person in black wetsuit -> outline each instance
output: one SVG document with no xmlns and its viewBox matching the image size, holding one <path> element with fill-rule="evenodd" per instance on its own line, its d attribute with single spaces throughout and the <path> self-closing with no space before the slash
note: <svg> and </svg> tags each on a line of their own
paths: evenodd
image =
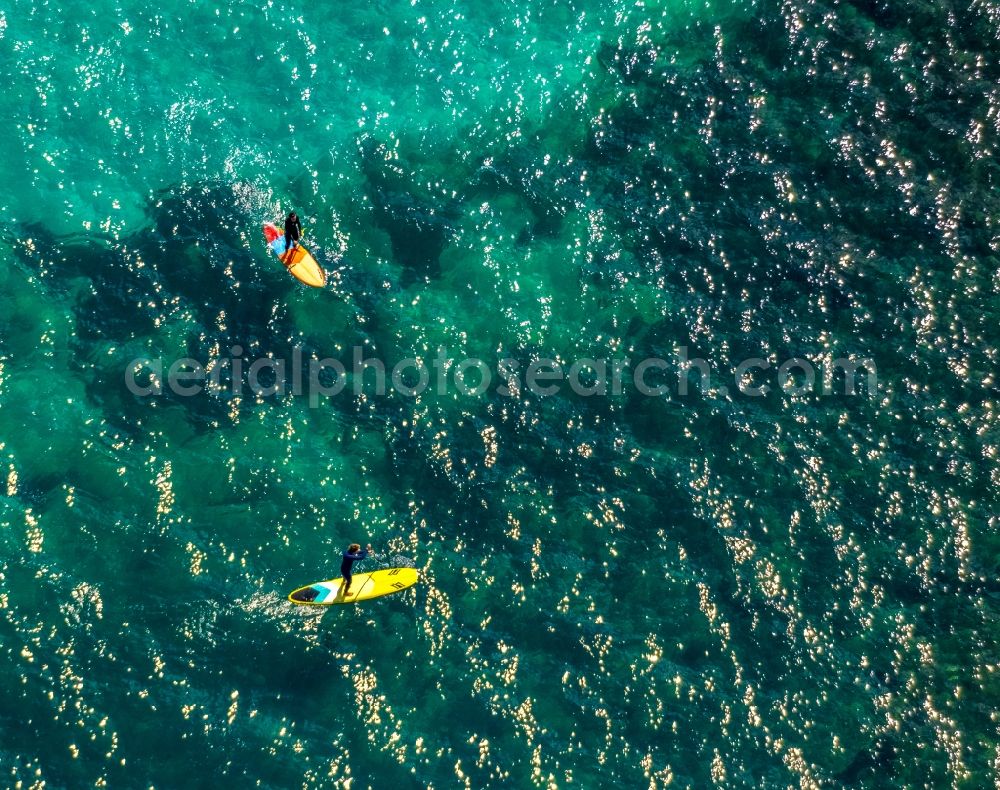
<svg viewBox="0 0 1000 790">
<path fill-rule="evenodd" d="M 343 558 L 341 568 L 341 573 L 344 580 L 344 584 L 342 589 L 344 596 L 349 595 L 352 578 L 352 567 L 354 562 L 366 559 L 371 549 L 370 543 L 366 549 L 362 550 L 360 544 L 353 543 L 349 546 L 347 551 L 343 553 Z"/>
<path fill-rule="evenodd" d="M 282 258 L 287 258 L 289 250 L 297 247 L 302 233 L 301 224 L 296 214 L 293 210 L 286 218 L 284 228 L 285 248 L 285 252 Z"/>
</svg>

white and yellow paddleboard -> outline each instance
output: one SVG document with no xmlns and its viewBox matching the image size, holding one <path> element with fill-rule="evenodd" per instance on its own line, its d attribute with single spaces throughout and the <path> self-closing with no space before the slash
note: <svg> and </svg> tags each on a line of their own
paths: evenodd
<svg viewBox="0 0 1000 790">
<path fill-rule="evenodd" d="M 338 604 L 350 604 L 395 593 L 413 586 L 419 579 L 418 571 L 411 568 L 393 568 L 366 573 L 358 573 L 353 576 L 350 592 L 346 596 L 340 591 L 344 580 L 340 578 L 318 582 L 296 589 L 288 595 L 288 600 L 296 605 L 326 606 Z"/>
</svg>

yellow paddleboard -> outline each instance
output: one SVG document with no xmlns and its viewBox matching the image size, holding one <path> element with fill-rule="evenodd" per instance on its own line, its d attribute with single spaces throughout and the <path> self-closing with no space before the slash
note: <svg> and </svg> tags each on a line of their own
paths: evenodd
<svg viewBox="0 0 1000 790">
<path fill-rule="evenodd" d="M 284 250 L 284 232 L 271 223 L 266 223 L 264 227 L 265 237 L 271 250 L 277 255 L 292 275 L 305 284 L 314 287 L 321 288 L 325 286 L 327 281 L 326 274 L 306 248 L 300 243 L 286 254 Z"/>
<path fill-rule="evenodd" d="M 295 605 L 326 606 L 338 604 L 350 604 L 395 593 L 413 586 L 419 579 L 418 571 L 411 568 L 393 568 L 366 573 L 358 573 L 353 576 L 350 592 L 345 596 L 342 592 L 343 579 L 339 578 L 315 583 L 297 589 L 288 595 L 288 600 Z"/>
<path fill-rule="evenodd" d="M 286 256 L 282 256 L 282 260 L 292 275 L 305 284 L 314 287 L 321 288 L 326 285 L 326 274 L 305 247 L 300 242 L 295 249 L 290 251 Z"/>
</svg>

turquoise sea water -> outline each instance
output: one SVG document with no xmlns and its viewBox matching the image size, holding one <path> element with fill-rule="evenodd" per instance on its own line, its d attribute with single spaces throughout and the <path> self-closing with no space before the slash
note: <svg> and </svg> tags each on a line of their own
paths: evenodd
<svg viewBox="0 0 1000 790">
<path fill-rule="evenodd" d="M 445 2 L 361 3 L 0 0 L 0 162 L 0 565 L 0 787 L 988 787 L 999 781 L 998 355 L 1000 336 L 1000 6 L 990 2 Z M 720 380 L 685 394 L 533 395 L 345 392 L 311 406 L 307 394 L 133 395 L 124 376 L 137 356 L 220 364 L 237 345 L 244 359 L 350 357 L 355 345 L 391 364 L 408 356 L 498 359 L 671 358 L 678 349 L 709 361 Z M 414 565 L 425 578 L 414 591 L 317 615 L 284 602 L 292 587 L 337 575 L 340 551 L 352 540 L 375 545 L 378 566 Z M 873 361 L 878 387 L 785 392 L 773 385 L 765 398 L 737 393 L 732 368 L 745 358 Z M 323 292 L 299 286 L 266 251 L 259 226 L 297 208 L 331 284 Z"/>
</svg>

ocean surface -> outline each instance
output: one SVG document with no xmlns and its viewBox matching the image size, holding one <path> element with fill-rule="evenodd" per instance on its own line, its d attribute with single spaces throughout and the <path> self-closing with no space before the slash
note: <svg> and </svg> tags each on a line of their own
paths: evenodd
<svg viewBox="0 0 1000 790">
<path fill-rule="evenodd" d="M 411 0 L 404 2 L 0 0 L 0 495 L 0 788 L 418 788 L 994 787 L 1000 779 L 1000 386 L 1000 4 L 989 1 Z M 664 391 L 533 392 L 527 385 L 471 391 L 433 385 L 413 396 L 351 372 L 354 348 L 392 368 L 402 359 L 480 360 L 489 369 L 553 359 L 599 390 L 599 360 L 661 360 L 648 376 Z M 340 394 L 218 386 L 187 397 L 157 384 L 175 360 L 189 358 L 215 371 L 294 357 L 340 360 L 347 369 Z M 423 574 L 416 588 L 363 604 L 313 611 L 285 601 L 291 588 L 338 575 L 341 551 L 352 541 L 374 545 L 367 569 L 411 565 Z M 298 284 L 266 249 L 260 227 L 294 209 L 330 282 L 322 291 Z M 678 361 L 683 355 L 712 366 L 708 383 Z M 852 379 L 834 360 L 868 365 Z"/>
</svg>

